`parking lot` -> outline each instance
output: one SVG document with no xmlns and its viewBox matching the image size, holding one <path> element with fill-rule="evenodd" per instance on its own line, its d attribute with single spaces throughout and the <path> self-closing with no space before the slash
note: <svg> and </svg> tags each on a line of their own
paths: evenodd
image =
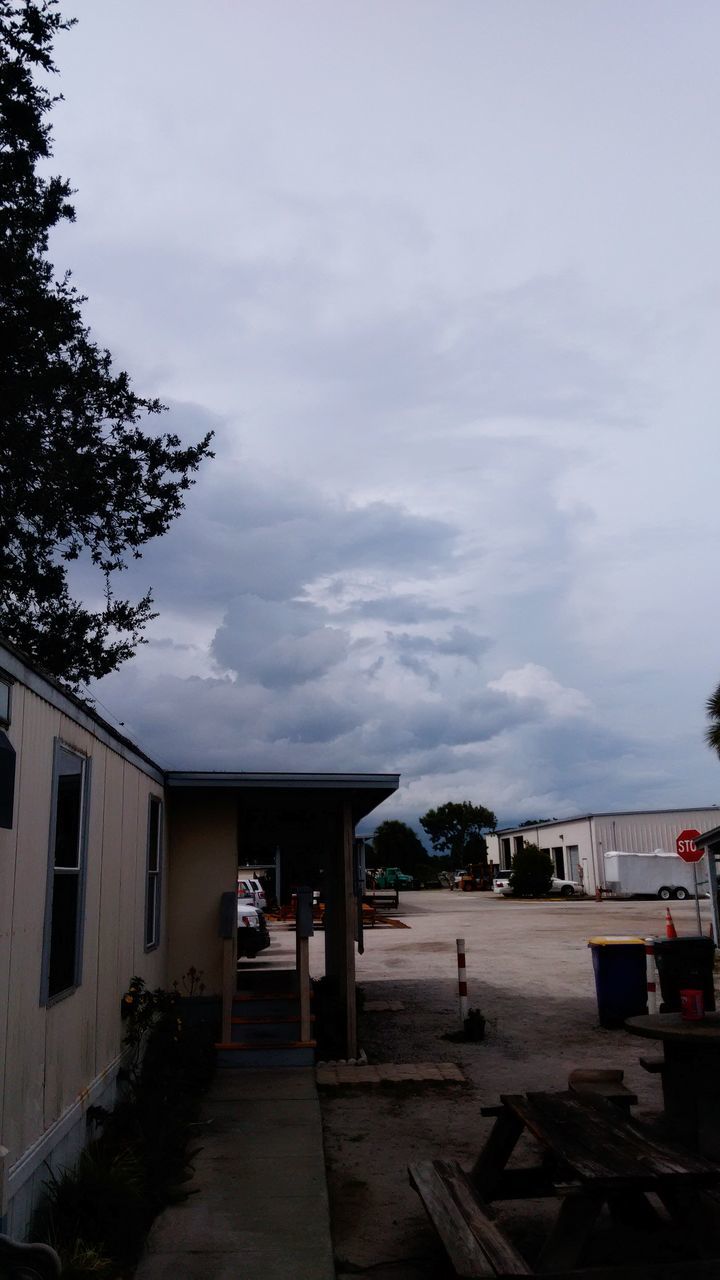
<svg viewBox="0 0 720 1280">
<path fill-rule="evenodd" d="M 640 1111 L 649 1116 L 661 1107 L 659 1078 L 642 1070 L 637 1059 L 648 1048 L 625 1031 L 599 1028 L 589 938 L 603 934 L 664 935 L 666 904 L 659 901 L 521 901 L 445 890 L 401 894 L 400 917 L 410 928 L 378 928 L 366 931 L 364 956 L 358 958 L 358 979 L 366 1000 L 403 1006 L 360 1015 L 361 1043 L 372 1062 L 459 1062 L 468 1083 L 459 1085 L 321 1091 L 335 1247 L 339 1277 L 370 1267 L 375 1277 L 408 1280 L 445 1275 L 442 1253 L 407 1182 L 406 1166 L 412 1160 L 449 1156 L 471 1163 L 491 1124 L 478 1113 L 481 1106 L 496 1102 L 501 1092 L 565 1088 L 570 1069 L 583 1066 L 619 1066 L 640 1100 Z M 480 1044 L 457 1043 L 443 1037 L 459 1028 L 455 938 L 465 937 L 470 1006 L 479 1008 L 488 1020 L 486 1040 Z M 530 1248 L 542 1209 L 529 1213 L 518 1205 L 504 1210 Z M 695 902 L 670 903 L 678 933 L 697 932 Z M 314 938 L 315 972 L 322 972 L 322 934 Z M 709 922 L 709 903 L 700 903 L 704 930 Z"/>
</svg>

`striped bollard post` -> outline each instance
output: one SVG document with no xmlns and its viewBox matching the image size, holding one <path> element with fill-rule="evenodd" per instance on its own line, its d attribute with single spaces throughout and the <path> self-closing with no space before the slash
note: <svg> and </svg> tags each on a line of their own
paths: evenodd
<svg viewBox="0 0 720 1280">
<path fill-rule="evenodd" d="M 458 979 L 459 1009 L 461 1030 L 463 1030 L 468 1013 L 466 970 L 465 943 L 464 937 L 456 939 L 457 955 Z"/>
<path fill-rule="evenodd" d="M 646 936 L 645 941 L 646 965 L 646 976 L 647 992 L 648 1014 L 652 1015 L 658 1013 L 657 978 L 657 972 L 654 949 L 654 939 Z"/>
</svg>

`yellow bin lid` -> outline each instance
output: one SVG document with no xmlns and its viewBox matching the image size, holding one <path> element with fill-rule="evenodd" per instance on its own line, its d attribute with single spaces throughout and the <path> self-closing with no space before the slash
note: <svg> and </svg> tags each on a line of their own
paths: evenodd
<svg viewBox="0 0 720 1280">
<path fill-rule="evenodd" d="M 623 935 L 606 935 L 604 936 L 598 936 L 588 939 L 588 945 L 590 946 L 638 944 L 644 946 L 646 941 L 642 938 L 637 936 Z"/>
</svg>

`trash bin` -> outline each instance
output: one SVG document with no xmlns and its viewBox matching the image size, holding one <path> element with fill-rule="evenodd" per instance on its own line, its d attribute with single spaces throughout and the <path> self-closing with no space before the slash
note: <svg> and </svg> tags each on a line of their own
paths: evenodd
<svg viewBox="0 0 720 1280">
<path fill-rule="evenodd" d="M 680 990 L 696 988 L 703 992 L 705 1011 L 715 1011 L 713 971 L 715 947 L 713 939 L 700 935 L 691 935 L 674 938 L 655 938 L 654 946 L 662 1000 L 659 1012 L 675 1012 L 681 1009 Z"/>
<path fill-rule="evenodd" d="M 606 935 L 591 938 L 588 943 L 592 954 L 600 1026 L 609 1028 L 622 1026 L 627 1018 L 647 1012 L 647 986 L 645 944 L 643 938 L 622 935 L 618 936 Z"/>
</svg>

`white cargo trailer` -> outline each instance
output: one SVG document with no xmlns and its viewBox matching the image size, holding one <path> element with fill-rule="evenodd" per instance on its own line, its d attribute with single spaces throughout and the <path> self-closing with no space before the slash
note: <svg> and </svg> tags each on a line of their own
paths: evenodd
<svg viewBox="0 0 720 1280">
<path fill-rule="evenodd" d="M 618 851 L 606 851 L 604 855 L 605 871 L 605 888 L 617 897 L 652 895 L 664 900 L 688 898 L 695 895 L 695 885 L 693 865 L 686 862 L 675 853 L 658 849 L 649 853 L 641 853 Z M 700 896 L 707 896 L 707 876 L 706 861 L 704 857 L 696 866 Z"/>
</svg>

